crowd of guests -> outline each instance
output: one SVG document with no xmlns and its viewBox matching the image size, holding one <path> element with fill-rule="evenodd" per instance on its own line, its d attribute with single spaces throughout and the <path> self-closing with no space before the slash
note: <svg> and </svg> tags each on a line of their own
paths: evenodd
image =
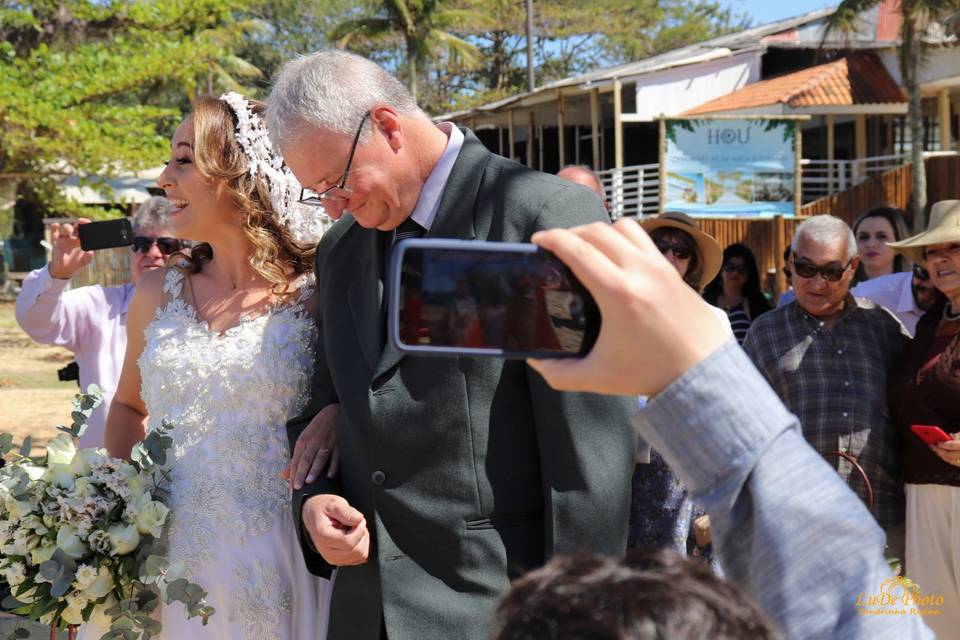
<svg viewBox="0 0 960 640">
<path fill-rule="evenodd" d="M 960 200 L 935 203 L 927 232 L 908 237 L 902 215 L 892 208 L 871 209 L 851 227 L 833 215 L 815 216 L 798 225 L 785 261 L 793 295 L 777 305 L 763 292 L 756 258 L 745 244 L 732 244 L 724 249 L 684 213 L 667 213 L 640 223 L 653 245 L 691 290 L 704 297 L 714 318 L 722 321 L 721 335 L 735 338 L 791 414 L 797 416 L 804 440 L 834 467 L 884 530 L 887 556 L 896 558 L 924 593 L 944 597 L 941 613 L 924 620 L 942 639 L 960 630 L 960 293 Z M 615 637 L 629 627 L 649 625 L 664 637 L 777 637 L 781 630 L 791 636 L 790 619 L 763 598 L 756 584 L 748 591 L 762 606 L 721 578 L 725 571 L 739 584 L 749 583 L 735 555 L 716 554 L 703 534 L 709 507 L 698 503 L 687 486 L 706 466 L 677 463 L 685 454 L 658 448 L 655 427 L 640 430 L 654 448 L 634 471 L 629 547 L 650 553 L 616 560 L 583 555 L 560 559 L 518 581 L 500 608 L 500 638 L 560 637 L 543 633 L 553 625 L 560 635 L 580 626 L 593 637 Z M 17 320 L 35 340 L 72 349 L 80 363 L 81 383 L 97 382 L 109 396 L 115 387 L 126 342 L 124 318 L 133 289 L 143 272 L 163 266 L 166 258 L 184 245 L 169 232 L 170 204 L 160 197 L 143 204 L 134 219 L 135 241 L 131 249 L 131 284 L 114 289 L 93 286 L 67 291 L 68 282 L 93 256 L 80 250 L 75 226 L 54 227 L 52 262 L 27 278 L 17 304 Z M 912 425 L 937 425 L 954 437 L 951 442 L 928 445 L 910 430 Z M 84 446 L 101 444 L 103 417 L 94 416 Z M 567 172 L 602 196 L 602 184 L 590 184 L 588 170 L 575 166 Z M 676 558 L 684 555 L 705 557 L 710 568 Z M 640 407 L 658 401 L 639 393 Z M 734 535 L 720 520 L 720 534 Z M 679 553 L 663 556 L 665 547 Z"/>
</svg>

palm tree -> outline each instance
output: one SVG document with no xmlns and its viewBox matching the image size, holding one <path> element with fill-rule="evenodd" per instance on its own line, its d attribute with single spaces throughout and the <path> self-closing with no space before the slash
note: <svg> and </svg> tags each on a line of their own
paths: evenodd
<svg viewBox="0 0 960 640">
<path fill-rule="evenodd" d="M 960 9 L 960 0 L 899 0 L 902 19 L 900 30 L 900 69 L 908 99 L 907 121 L 911 132 L 912 193 L 911 202 L 911 212 L 915 233 L 926 229 L 926 177 L 923 156 L 923 126 L 922 103 L 918 75 L 923 62 L 925 45 L 922 36 L 930 24 L 952 15 Z M 855 32 L 862 24 L 860 14 L 884 2 L 884 0 L 843 0 L 827 19 L 827 28 L 824 35 L 824 41 L 830 32 L 838 30 L 845 33 Z"/>
<path fill-rule="evenodd" d="M 481 53 L 476 46 L 449 32 L 455 29 L 491 24 L 490 18 L 474 11 L 446 7 L 443 0 L 384 0 L 377 15 L 346 20 L 335 27 L 330 37 L 343 49 L 355 38 L 370 40 L 399 34 L 404 42 L 410 92 L 416 101 L 418 67 L 430 59 L 436 59 L 444 53 L 467 69 L 479 63 Z"/>
</svg>

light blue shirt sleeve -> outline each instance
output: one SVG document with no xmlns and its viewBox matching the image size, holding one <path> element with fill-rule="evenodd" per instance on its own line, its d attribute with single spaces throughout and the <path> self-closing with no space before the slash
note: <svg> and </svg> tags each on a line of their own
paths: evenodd
<svg viewBox="0 0 960 640">
<path fill-rule="evenodd" d="M 798 421 L 786 408 L 736 343 L 731 341 L 654 397 L 637 417 L 638 434 L 659 452 L 710 517 L 713 544 L 727 578 L 745 588 L 789 638 L 935 638 L 917 615 L 864 615 L 857 607 L 858 597 L 876 594 L 891 573 L 883 555 L 884 535 L 859 499 L 832 468 L 803 440 Z"/>
</svg>

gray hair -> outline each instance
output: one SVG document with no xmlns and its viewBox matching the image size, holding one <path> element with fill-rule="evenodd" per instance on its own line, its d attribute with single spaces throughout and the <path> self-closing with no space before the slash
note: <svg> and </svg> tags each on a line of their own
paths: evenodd
<svg viewBox="0 0 960 640">
<path fill-rule="evenodd" d="M 858 252 L 855 235 L 849 225 L 841 219 L 828 214 L 812 216 L 804 221 L 796 229 L 791 244 L 791 250 L 796 254 L 798 245 L 804 240 L 817 245 L 831 245 L 846 240 L 847 260 L 851 260 Z"/>
<path fill-rule="evenodd" d="M 274 147 L 282 150 L 286 145 L 299 137 L 304 125 L 353 136 L 365 113 L 378 105 L 386 105 L 396 109 L 399 114 L 429 120 L 401 82 L 370 60 L 344 51 L 329 50 L 298 57 L 288 62 L 281 68 L 267 102 L 266 120 Z M 360 142 L 369 140 L 369 128 L 361 133 Z"/>
<path fill-rule="evenodd" d="M 160 196 L 152 196 L 141 203 L 133 217 L 132 224 L 135 233 L 146 230 L 165 230 L 171 228 L 171 215 L 174 208 L 167 198 Z"/>
</svg>

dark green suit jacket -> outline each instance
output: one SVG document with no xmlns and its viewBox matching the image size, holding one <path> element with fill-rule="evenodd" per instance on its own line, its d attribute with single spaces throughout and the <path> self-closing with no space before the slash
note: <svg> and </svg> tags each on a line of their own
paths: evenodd
<svg viewBox="0 0 960 640">
<path fill-rule="evenodd" d="M 325 405 L 340 401 L 340 476 L 333 482 L 322 479 L 294 495 L 293 514 L 298 523 L 304 499 L 319 493 L 337 493 L 364 513 L 373 539 L 369 561 L 365 565 L 337 569 L 328 637 L 334 640 L 377 640 L 383 623 L 391 640 L 487 640 L 493 627 L 495 609 L 510 580 L 554 555 L 586 550 L 607 554 L 624 553 L 636 441 L 629 419 L 636 409 L 636 399 L 556 392 L 522 361 L 464 357 L 444 358 L 405 356 L 384 342 L 385 325 L 381 311 L 383 232 L 367 230 L 345 217 L 323 236 L 317 255 L 319 339 L 311 402 L 303 414 L 288 423 L 291 447 L 310 418 Z M 534 231 L 608 219 L 599 198 L 581 186 L 530 169 L 488 152 L 472 133 L 467 132 L 427 237 L 527 242 Z M 301 543 L 309 570 L 323 576 L 332 569 L 313 550 L 300 525 Z"/>
</svg>

